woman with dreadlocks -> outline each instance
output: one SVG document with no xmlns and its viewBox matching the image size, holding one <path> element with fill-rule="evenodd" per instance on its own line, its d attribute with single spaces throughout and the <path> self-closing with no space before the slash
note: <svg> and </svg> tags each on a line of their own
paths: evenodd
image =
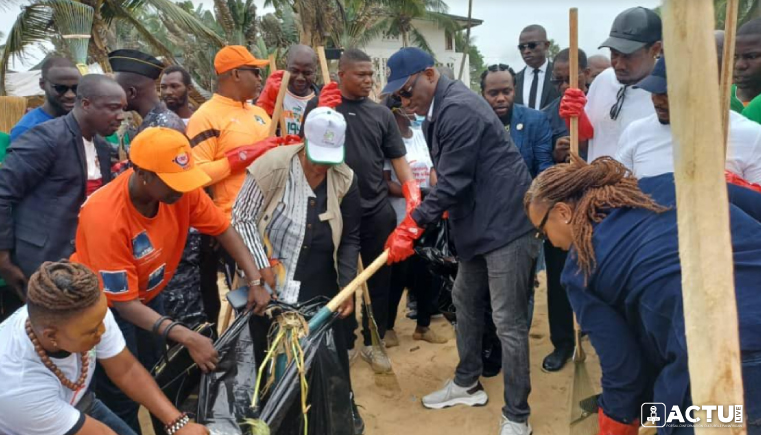
<svg viewBox="0 0 761 435">
<path fill-rule="evenodd" d="M 136 435 L 133 431 L 90 392 L 89 388 L 97 360 L 113 382 L 129 396 L 166 424 L 167 434 L 196 435 L 210 433 L 203 426 L 192 423 L 163 394 L 151 376 L 126 348 L 124 339 L 108 307 L 105 295 L 101 292 L 97 276 L 83 264 L 64 262 L 44 262 L 28 281 L 27 304 L 0 325 L 0 426 L 0 433 L 7 435 L 114 435 Z"/>
<path fill-rule="evenodd" d="M 589 164 L 575 156 L 570 163 L 554 166 L 537 177 L 526 194 L 524 203 L 530 219 L 542 236 L 548 237 L 552 244 L 569 252 L 561 280 L 582 328 L 588 334 L 599 357 L 602 370 L 602 394 L 598 400 L 600 435 L 637 435 L 641 406 L 645 402 L 663 402 L 669 412 L 675 404 L 684 412 L 691 403 L 682 297 L 675 190 L 672 173 L 637 181 L 623 165 L 608 157 L 600 158 Z M 761 225 L 744 211 L 740 202 L 729 206 L 731 226 L 747 423 L 748 434 L 761 433 L 761 256 Z M 662 434 L 692 434 L 694 429 L 668 427 L 658 430 Z"/>
</svg>

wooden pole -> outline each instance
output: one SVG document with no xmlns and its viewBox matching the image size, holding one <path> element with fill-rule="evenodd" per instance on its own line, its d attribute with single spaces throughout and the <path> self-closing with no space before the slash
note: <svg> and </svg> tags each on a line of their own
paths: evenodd
<svg viewBox="0 0 761 435">
<path fill-rule="evenodd" d="M 469 0 L 467 23 L 466 36 L 465 45 L 463 49 L 461 62 L 458 80 L 462 80 L 462 77 L 464 72 L 465 62 L 468 55 L 470 41 L 471 25 L 472 14 L 473 0 Z"/>
<path fill-rule="evenodd" d="M 316 51 L 317 51 L 321 69 L 321 73 L 323 77 L 323 84 L 326 85 L 331 82 L 329 69 L 324 46 L 318 46 Z"/>
<path fill-rule="evenodd" d="M 579 74 L 578 67 L 578 8 L 570 8 L 569 13 L 570 45 L 569 54 L 569 82 L 570 88 L 578 89 L 578 78 Z M 578 117 L 572 117 L 570 121 L 570 153 L 578 155 L 579 149 L 578 126 Z"/>
<path fill-rule="evenodd" d="M 676 185 L 679 249 L 681 265 L 686 339 L 688 354 L 692 402 L 696 405 L 743 405 L 743 396 L 736 302 L 734 286 L 733 263 L 723 152 L 716 144 L 721 142 L 721 113 L 718 88 L 704 83 L 718 83 L 718 70 L 704 65 L 717 65 L 714 35 L 714 12 L 712 0 L 666 0 L 663 10 L 663 27 L 664 45 L 668 50 L 667 71 L 671 122 L 674 138 L 674 173 Z M 746 434 L 745 428 L 711 428 L 695 427 L 695 434 Z M 705 411 L 695 414 L 705 422 Z"/>
<path fill-rule="evenodd" d="M 386 265 L 388 258 L 388 250 L 386 250 L 378 257 L 365 269 L 360 272 L 357 277 L 353 280 L 336 295 L 326 306 L 331 312 L 335 312 L 349 297 L 353 297 L 356 290 L 360 287 L 381 268 Z"/>
<path fill-rule="evenodd" d="M 739 0 L 727 0 L 726 11 L 724 40 L 722 61 L 720 83 L 720 103 L 722 120 L 724 155 L 726 159 L 729 126 L 730 104 L 731 95 L 730 97 L 731 86 L 733 82 L 733 73 L 738 12 L 738 6 Z"/>
<path fill-rule="evenodd" d="M 284 71 L 280 88 L 278 93 L 270 127 L 269 136 L 271 137 L 275 136 L 277 130 L 277 126 L 281 125 L 281 135 L 285 136 L 287 133 L 284 127 L 284 121 L 282 118 L 283 102 L 287 89 L 290 78 L 290 74 L 288 71 Z"/>
<path fill-rule="evenodd" d="M 276 60 L 276 56 L 274 52 L 270 54 L 269 55 L 269 73 L 270 75 L 274 73 L 277 69 Z"/>
</svg>

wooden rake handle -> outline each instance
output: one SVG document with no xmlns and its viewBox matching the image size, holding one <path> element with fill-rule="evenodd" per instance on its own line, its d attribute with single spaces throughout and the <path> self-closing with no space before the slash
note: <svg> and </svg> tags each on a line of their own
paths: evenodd
<svg viewBox="0 0 761 435">
<path fill-rule="evenodd" d="M 269 133 L 269 137 L 275 136 L 278 124 L 281 126 L 281 136 L 286 136 L 287 132 L 284 127 L 284 120 L 282 119 L 283 103 L 290 79 L 290 74 L 288 71 L 284 71 L 279 91 L 277 97 L 270 127 Z"/>
<path fill-rule="evenodd" d="M 379 270 L 386 265 L 388 258 L 388 250 L 386 250 L 365 269 L 348 285 L 335 296 L 326 306 L 331 312 L 335 312 L 348 298 L 353 296 L 356 290 L 361 286 Z"/>
</svg>

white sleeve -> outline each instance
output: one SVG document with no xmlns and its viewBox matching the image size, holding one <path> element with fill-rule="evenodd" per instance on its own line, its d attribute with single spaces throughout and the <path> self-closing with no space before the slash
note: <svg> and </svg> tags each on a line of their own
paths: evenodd
<svg viewBox="0 0 761 435">
<path fill-rule="evenodd" d="M 112 314 L 111 310 L 109 309 L 104 319 L 105 331 L 100 342 L 96 347 L 96 359 L 106 359 L 111 358 L 121 353 L 126 346 L 126 343 L 122 333 Z"/>
<path fill-rule="evenodd" d="M 60 388 L 63 388 L 54 376 L 47 376 L 37 373 L 26 377 L 30 380 L 24 383 L 24 388 L 12 392 L 8 391 L 0 397 L 0 415 L 0 431 L 28 435 L 63 435 L 76 433 L 83 424 L 85 415 L 62 399 L 59 395 Z"/>
<path fill-rule="evenodd" d="M 635 142 L 631 137 L 632 123 L 623 132 L 619 138 L 618 147 L 615 158 L 618 161 L 630 170 L 636 176 L 634 168 L 634 151 L 636 147 Z"/>
<path fill-rule="evenodd" d="M 384 171 L 393 171 L 393 167 L 390 159 L 384 159 L 384 163 L 383 168 Z"/>
<path fill-rule="evenodd" d="M 747 155 L 747 160 L 743 166 L 743 173 L 741 175 L 747 181 L 757 184 L 761 184 L 761 134 L 757 134 L 752 143 L 751 152 Z"/>
</svg>

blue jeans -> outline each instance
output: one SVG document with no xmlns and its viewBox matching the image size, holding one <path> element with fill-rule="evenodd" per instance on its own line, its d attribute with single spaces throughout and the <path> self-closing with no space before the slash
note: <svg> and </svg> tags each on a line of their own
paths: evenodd
<svg viewBox="0 0 761 435">
<path fill-rule="evenodd" d="M 129 350 L 149 372 L 159 360 L 164 352 L 164 344 L 160 337 L 138 327 L 122 318 L 115 309 L 111 311 L 125 338 L 126 346 Z M 98 365 L 95 373 L 96 389 L 97 395 L 110 410 L 130 426 L 136 435 L 141 433 L 138 417 L 139 405 L 122 392 L 108 377 L 102 367 Z M 146 305 L 161 315 L 164 315 L 163 294 L 158 295 Z"/>
<path fill-rule="evenodd" d="M 747 435 L 761 435 L 761 351 L 757 352 L 742 352 L 742 371 L 744 394 L 744 407 L 747 419 L 746 423 Z"/>
<path fill-rule="evenodd" d="M 493 312 L 493 319 L 502 348 L 502 362 L 504 385 L 504 401 L 503 414 L 510 420 L 516 422 L 526 422 L 530 413 L 528 398 L 531 388 L 529 368 L 528 321 L 529 298 L 533 284 L 533 269 L 542 242 L 535 238 L 532 232 L 521 237 L 500 248 L 467 261 L 461 261 L 453 289 L 453 299 L 457 314 L 456 338 L 460 361 L 457 367 L 454 382 L 461 387 L 471 386 L 478 380 L 482 372 L 482 358 L 481 354 L 486 305 L 490 299 Z"/>
<path fill-rule="evenodd" d="M 94 398 L 91 405 L 85 414 L 94 419 L 102 423 L 108 427 L 118 435 L 136 435 L 135 431 L 131 428 L 120 418 L 115 414 L 104 404 L 99 399 Z"/>
</svg>

